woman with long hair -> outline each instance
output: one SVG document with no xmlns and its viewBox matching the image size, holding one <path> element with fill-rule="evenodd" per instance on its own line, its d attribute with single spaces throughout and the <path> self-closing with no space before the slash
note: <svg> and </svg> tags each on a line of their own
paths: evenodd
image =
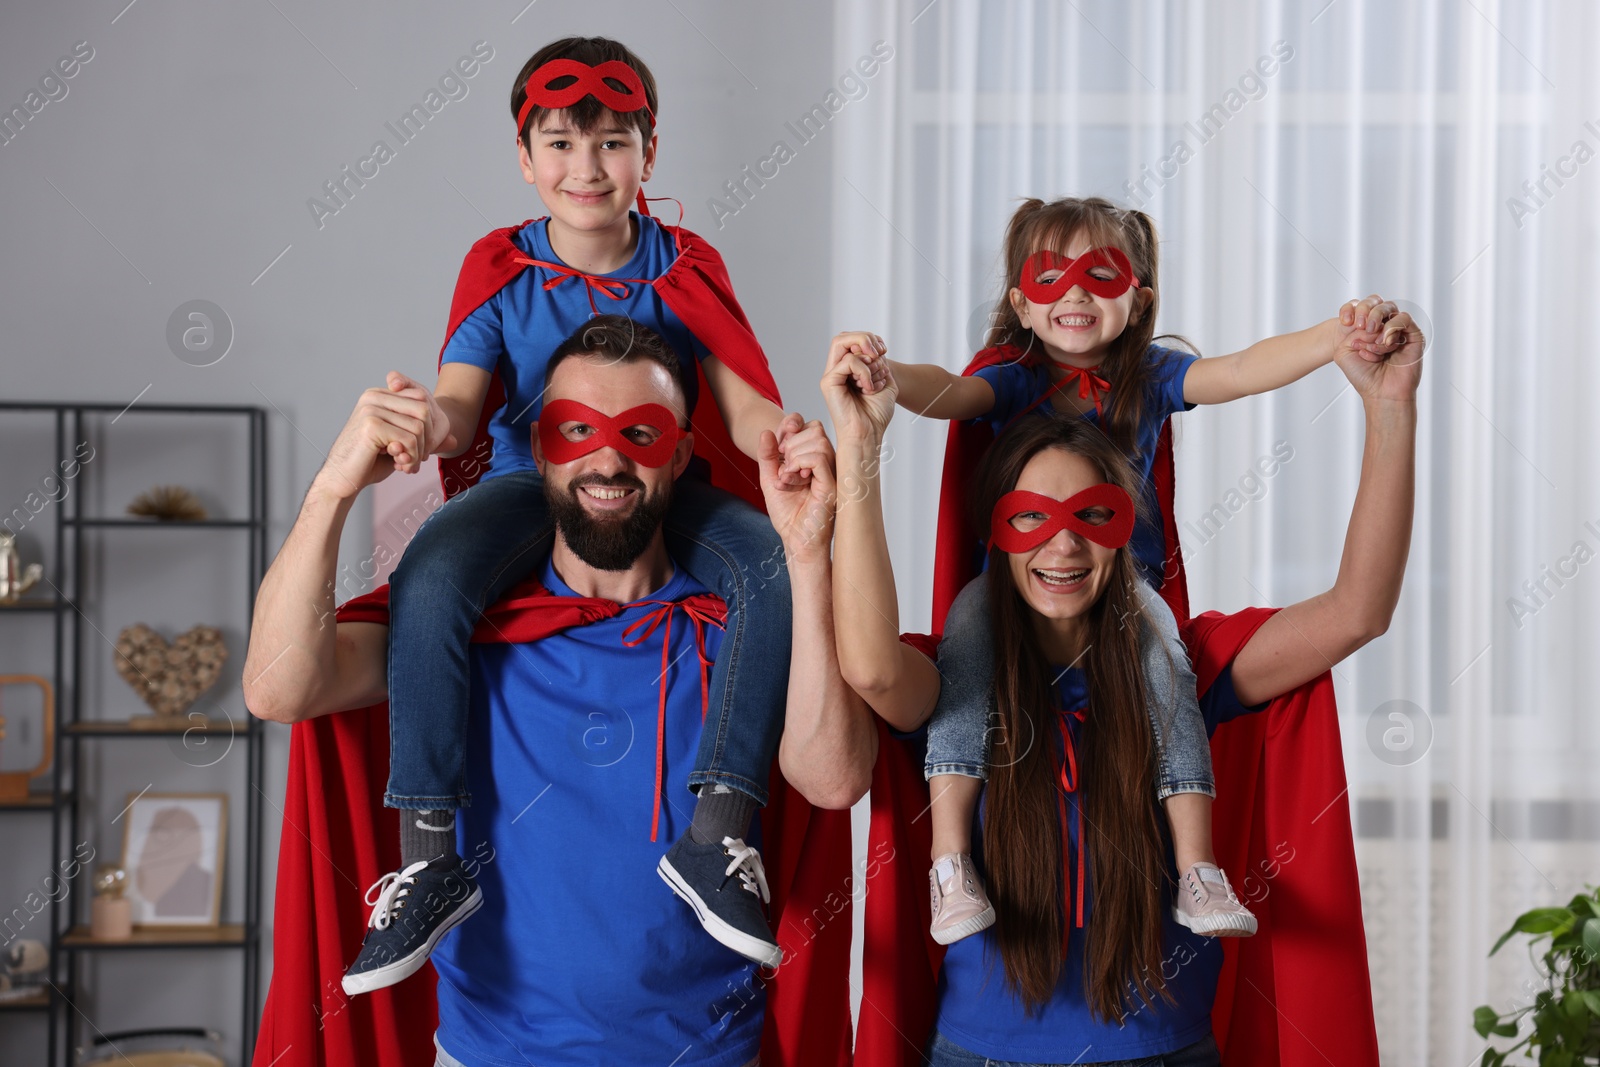
<svg viewBox="0 0 1600 1067">
<path fill-rule="evenodd" d="M 1155 737 L 1147 706 L 1170 678 L 1140 654 L 1145 626 L 1129 542 L 1139 484 L 1121 453 L 1098 429 L 1075 418 L 1020 421 L 995 442 L 971 487 L 977 528 L 990 531 L 987 558 L 995 678 L 990 712 L 996 750 L 974 828 L 974 859 L 998 914 L 994 927 L 952 945 L 944 960 L 928 1062 L 933 1065 L 1146 1063 L 1184 1066 L 1219 1063 L 1209 1018 L 1221 961 L 1220 947 L 1172 922 L 1171 846 L 1154 796 Z M 1199 698 L 1210 723 L 1225 720 L 1304 685 L 1386 630 L 1397 602 L 1409 544 L 1414 485 L 1415 403 L 1424 340 L 1408 316 L 1399 317 L 1408 343 L 1387 357 L 1345 345 L 1336 360 L 1362 398 L 1368 422 L 1360 482 L 1337 579 L 1328 591 L 1280 610 L 1261 625 Z M 911 735 L 923 727 L 939 696 L 942 678 L 934 662 L 899 639 L 897 602 L 878 489 L 880 445 L 895 406 L 895 382 L 865 352 L 836 343 L 822 384 L 838 437 L 839 487 L 834 564 L 836 632 L 842 675 L 892 728 Z"/>
</svg>

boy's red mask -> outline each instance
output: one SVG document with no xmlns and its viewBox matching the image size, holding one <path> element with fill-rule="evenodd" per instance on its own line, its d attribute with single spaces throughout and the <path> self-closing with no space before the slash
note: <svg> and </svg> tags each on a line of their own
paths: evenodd
<svg viewBox="0 0 1600 1067">
<path fill-rule="evenodd" d="M 537 432 L 544 455 L 552 463 L 565 464 L 606 447 L 612 448 L 645 467 L 660 468 L 671 462 L 676 445 L 687 435 L 668 408 L 659 404 L 639 405 L 612 417 L 574 400 L 564 398 L 551 401 L 544 406 L 537 424 Z M 597 431 L 580 441 L 569 441 L 560 430 L 561 423 L 570 421 L 582 422 Z M 628 429 L 641 426 L 656 431 L 658 436 L 647 445 L 631 440 L 625 433 Z"/>
<path fill-rule="evenodd" d="M 1140 281 L 1133 273 L 1130 262 L 1123 251 L 1114 247 L 1106 246 L 1092 249 L 1073 260 L 1048 249 L 1034 253 L 1024 264 L 1019 286 L 1029 301 L 1036 304 L 1053 304 L 1075 285 L 1080 285 L 1089 293 L 1108 299 L 1118 298 L 1131 287 L 1140 288 Z M 1037 281 L 1040 274 L 1055 270 L 1063 271 L 1058 278 L 1048 283 Z M 1116 272 L 1112 278 L 1095 278 L 1090 271 L 1107 268 Z"/>
<path fill-rule="evenodd" d="M 552 110 L 565 109 L 587 96 L 592 96 L 611 111 L 621 114 L 643 109 L 650 115 L 651 126 L 655 126 L 655 117 L 648 105 L 645 89 L 637 72 L 621 60 L 611 60 L 592 66 L 569 57 L 548 61 L 531 73 L 525 84 L 526 98 L 518 113 L 517 129 L 520 136 L 530 110 L 536 106 Z M 575 77 L 575 81 L 559 89 L 550 88 L 551 83 L 564 77 Z M 620 90 L 607 83 L 608 78 L 624 87 Z"/>
<path fill-rule="evenodd" d="M 1128 493 L 1116 485 L 1103 483 L 1088 488 L 1063 501 L 1033 492 L 1013 491 L 1002 496 L 995 506 L 991 516 L 991 543 L 1006 553 L 1020 553 L 1034 550 L 1048 541 L 1060 530 L 1067 529 L 1106 548 L 1121 549 L 1131 538 L 1135 519 L 1134 504 Z M 1011 520 L 1024 512 L 1041 512 L 1048 518 L 1036 528 L 1025 532 L 1014 528 Z M 1106 523 L 1096 525 L 1079 518 L 1076 513 L 1089 508 L 1108 508 L 1112 514 Z"/>
</svg>

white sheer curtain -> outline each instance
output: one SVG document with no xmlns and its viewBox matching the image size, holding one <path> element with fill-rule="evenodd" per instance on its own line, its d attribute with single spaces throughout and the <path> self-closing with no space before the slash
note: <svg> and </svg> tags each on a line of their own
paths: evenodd
<svg viewBox="0 0 1600 1067">
<path fill-rule="evenodd" d="M 1522 952 L 1485 953 L 1518 912 L 1560 902 L 1600 878 L 1600 735 L 1592 696 L 1600 685 L 1600 479 L 1595 472 L 1600 375 L 1584 342 L 1596 335 L 1600 153 L 1600 11 L 1588 3 L 1407 2 L 1210 3 L 1025 0 L 836 0 L 836 61 L 847 65 L 881 39 L 895 50 L 868 99 L 842 111 L 835 125 L 833 322 L 883 332 L 898 358 L 961 367 L 977 347 L 998 287 L 997 258 L 1003 228 L 1019 196 L 1104 195 L 1153 213 L 1163 240 L 1161 331 L 1181 333 L 1214 356 L 1330 316 L 1346 298 L 1373 292 L 1406 299 L 1432 336 L 1421 402 L 1419 494 L 1407 587 L 1391 632 L 1336 670 L 1383 1062 L 1466 1065 L 1483 1047 L 1469 1025 L 1476 1004 L 1513 1005 L 1533 971 Z M 1334 367 L 1274 395 L 1179 417 L 1178 501 L 1196 610 L 1291 602 L 1325 589 L 1334 577 L 1361 457 L 1361 410 Z M 906 628 L 926 626 L 943 425 L 903 417 L 891 435 L 885 494 Z M 1268 479 L 1252 468 L 1276 449 L 1293 455 Z"/>
</svg>

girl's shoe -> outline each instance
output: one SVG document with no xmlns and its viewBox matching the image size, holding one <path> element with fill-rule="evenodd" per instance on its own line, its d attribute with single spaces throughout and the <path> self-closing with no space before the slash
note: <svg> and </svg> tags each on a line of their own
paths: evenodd
<svg viewBox="0 0 1600 1067">
<path fill-rule="evenodd" d="M 1179 923 L 1200 934 L 1214 936 L 1251 936 L 1257 931 L 1257 919 L 1239 900 L 1224 874 L 1215 864 L 1197 863 L 1185 871 L 1180 879 L 1173 917 Z"/>
<path fill-rule="evenodd" d="M 995 911 L 975 870 L 970 855 L 963 853 L 949 853 L 936 859 L 930 872 L 931 914 L 930 934 L 937 943 L 947 945 L 985 929 L 995 923 Z"/>
</svg>

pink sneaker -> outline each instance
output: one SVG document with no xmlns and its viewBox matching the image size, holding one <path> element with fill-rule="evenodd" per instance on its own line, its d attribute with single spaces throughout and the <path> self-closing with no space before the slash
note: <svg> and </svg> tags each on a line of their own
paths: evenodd
<svg viewBox="0 0 1600 1067">
<path fill-rule="evenodd" d="M 1176 903 L 1173 909 L 1173 917 L 1179 923 L 1200 934 L 1212 936 L 1251 936 L 1257 931 L 1257 919 L 1239 900 L 1223 872 L 1215 864 L 1199 863 L 1190 867 L 1180 878 Z"/>
<path fill-rule="evenodd" d="M 970 855 L 963 853 L 951 853 L 938 857 L 930 871 L 931 914 L 930 934 L 937 943 L 947 945 L 991 926 L 995 920 L 995 911 L 975 870 Z"/>
</svg>

